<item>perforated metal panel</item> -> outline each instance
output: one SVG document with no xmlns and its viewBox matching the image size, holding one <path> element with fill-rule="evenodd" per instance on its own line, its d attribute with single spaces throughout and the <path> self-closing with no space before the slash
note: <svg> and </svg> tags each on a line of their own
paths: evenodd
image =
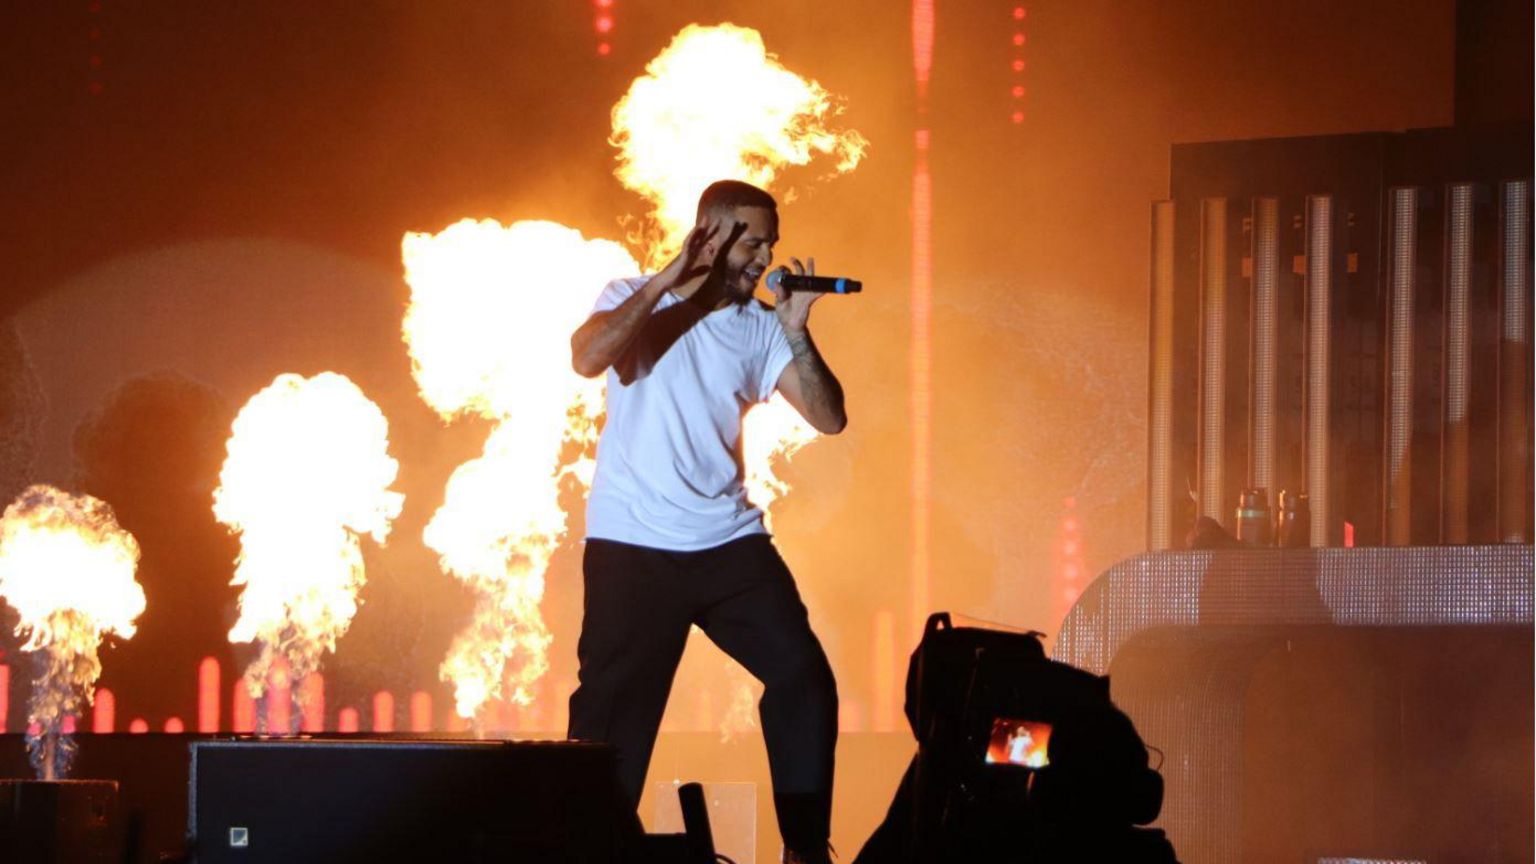
<svg viewBox="0 0 1536 864">
<path fill-rule="evenodd" d="M 1408 545 L 1411 541 L 1412 517 L 1412 452 L 1414 369 L 1414 339 L 1418 208 L 1419 190 L 1415 188 L 1392 189 L 1390 203 L 1388 360 L 1389 366 L 1387 404 L 1385 534 L 1388 545 Z"/>
<path fill-rule="evenodd" d="M 1503 306 L 1502 310 L 1503 338 L 1508 342 L 1528 343 L 1530 338 L 1530 217 L 1530 181 L 1513 181 L 1503 184 Z"/>
<path fill-rule="evenodd" d="M 1158 824 L 1167 831 L 1184 861 L 1196 864 L 1239 860 L 1243 699 L 1253 664 L 1277 627 L 1308 625 L 1369 628 L 1435 625 L 1531 625 L 1533 618 L 1531 545 L 1390 548 L 1269 549 L 1150 553 L 1131 558 L 1110 569 L 1089 586 L 1062 625 L 1055 644 L 1055 658 L 1106 675 L 1121 647 L 1134 638 L 1144 641 L 1175 633 L 1190 659 L 1183 686 L 1173 699 L 1160 687 L 1138 687 L 1135 681 L 1113 680 L 1115 700 L 1166 755 L 1162 769 L 1168 791 Z M 1256 634 L 1251 643 L 1232 636 L 1247 631 Z"/>
<path fill-rule="evenodd" d="M 1530 182 L 1521 180 L 1503 183 L 1501 214 L 1502 225 L 1501 296 L 1502 342 L 1500 346 L 1501 386 L 1499 410 L 1499 538 L 1505 542 L 1528 542 L 1531 538 L 1531 392 L 1530 369 L 1531 286 L 1530 279 L 1531 245 Z"/>
<path fill-rule="evenodd" d="M 1471 358 L 1469 316 L 1473 261 L 1473 210 L 1475 187 L 1471 184 L 1454 184 L 1447 189 L 1448 206 L 1445 275 L 1445 311 L 1444 434 L 1442 464 L 1443 513 L 1442 542 L 1463 544 L 1468 538 L 1468 505 L 1470 462 L 1470 433 L 1468 421 Z"/>
</svg>

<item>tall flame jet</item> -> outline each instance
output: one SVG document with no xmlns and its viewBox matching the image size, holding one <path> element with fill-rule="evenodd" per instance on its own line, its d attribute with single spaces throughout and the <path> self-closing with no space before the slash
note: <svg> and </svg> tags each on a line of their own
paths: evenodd
<svg viewBox="0 0 1536 864">
<path fill-rule="evenodd" d="M 841 111 L 825 87 L 786 68 L 767 49 L 760 33 L 748 28 L 722 23 L 716 26 L 689 25 L 677 34 L 613 108 L 611 143 L 618 151 L 617 179 L 651 204 L 653 211 L 629 239 L 644 247 L 644 259 L 652 270 L 663 265 L 678 249 L 694 223 L 697 200 L 708 184 L 721 179 L 743 180 L 770 191 L 786 167 L 807 165 L 817 157 L 833 160 L 832 174 L 846 173 L 857 167 L 869 144 L 856 130 L 834 130 L 832 121 Z M 742 445 L 748 495 L 771 523 L 772 504 L 790 489 L 771 467 L 819 437 L 817 432 L 777 393 L 769 402 L 753 407 L 743 420 Z M 737 663 L 727 662 L 726 677 L 734 682 L 721 730 L 725 736 L 754 725 L 750 709 L 755 702 L 755 685 Z"/>
<path fill-rule="evenodd" d="M 388 423 L 381 410 L 342 374 L 325 372 L 310 378 L 284 373 L 250 399 L 236 417 L 213 503 L 215 518 L 240 535 L 241 550 L 232 584 L 244 586 L 239 602 L 239 617 L 229 634 L 231 642 L 260 642 L 260 653 L 244 673 L 250 696 L 262 699 L 271 684 L 281 693 L 282 678 L 297 682 L 316 671 L 325 652 L 333 652 L 357 611 L 365 574 L 359 539 L 366 534 L 382 545 L 403 505 L 403 495 L 390 489 L 398 473 L 398 462 L 388 455 Z M 305 704 L 289 716 L 295 727 L 301 722 Z"/>
<path fill-rule="evenodd" d="M 829 122 L 840 111 L 822 85 L 793 73 L 767 52 L 761 34 L 749 28 L 722 23 L 716 26 L 688 25 L 654 58 L 612 110 L 612 143 L 618 150 L 617 179 L 653 205 L 652 226 L 643 239 L 647 267 L 658 268 L 677 251 L 694 222 L 697 198 L 712 181 L 735 178 L 769 190 L 785 166 L 804 166 L 819 154 L 835 160 L 834 171 L 843 174 L 859 165 L 868 143 L 857 131 L 834 131 Z"/>
<path fill-rule="evenodd" d="M 654 58 L 613 109 L 611 142 L 618 150 L 617 179 L 652 204 L 650 220 L 634 239 L 645 245 L 644 259 L 651 268 L 659 267 L 674 254 L 693 225 L 698 198 L 710 182 L 735 178 L 769 190 L 786 167 L 808 165 L 817 155 L 833 160 L 834 174 L 856 169 L 869 144 L 856 130 L 836 131 L 831 122 L 840 111 L 825 87 L 786 68 L 767 50 L 760 32 L 727 23 L 714 26 L 688 25 Z M 773 460 L 787 457 L 819 436 L 779 395 L 766 404 L 754 407 L 744 420 L 743 446 L 749 498 L 765 510 L 789 488 L 771 470 Z"/>
<path fill-rule="evenodd" d="M 33 485 L 8 507 L 0 519 L 0 596 L 20 616 L 15 633 L 26 640 L 21 650 L 34 653 L 39 666 L 29 706 L 28 723 L 37 731 L 27 738 L 33 764 L 42 779 L 55 780 L 67 773 L 70 750 L 68 736 L 61 737 L 66 716 L 79 716 L 102 669 L 98 651 L 107 632 L 130 639 L 136 631 L 136 620 L 146 607 L 145 593 L 134 577 L 141 551 L 134 537 L 119 526 L 110 506 L 89 495 L 73 495 L 47 485 Z"/>
<path fill-rule="evenodd" d="M 552 222 L 462 221 L 436 234 L 406 234 L 401 247 L 411 298 L 403 326 L 421 396 L 447 421 L 467 414 L 495 423 L 481 456 L 457 468 L 424 537 L 445 570 L 476 591 L 474 619 L 456 638 L 439 671 L 454 686 L 456 713 L 475 719 L 492 702 L 530 703 L 534 685 L 547 669 L 550 637 L 539 610 L 548 562 L 566 532 L 566 518 L 558 503 L 560 483 L 567 475 L 586 487 L 594 467 L 589 454 L 603 406 L 603 379 L 585 380 L 569 369 L 569 336 L 584 322 L 603 283 L 642 269 L 622 247 Z M 866 142 L 855 132 L 833 133 L 826 122 L 836 111 L 825 89 L 786 70 L 766 52 L 759 34 L 744 27 L 686 27 L 613 109 L 613 144 L 620 149 L 618 178 L 655 208 L 647 226 L 631 238 L 654 268 L 674 253 L 692 223 L 697 198 L 708 182 L 732 176 L 768 187 L 785 165 L 804 165 L 817 153 L 835 156 L 838 172 L 852 169 L 862 156 Z M 769 470 L 771 459 L 801 447 L 816 435 L 780 398 L 746 418 L 749 495 L 763 507 L 787 488 Z"/>
<path fill-rule="evenodd" d="M 595 418 L 602 412 L 602 381 L 582 378 L 570 368 L 569 339 L 588 314 L 605 281 L 639 272 L 638 264 L 615 242 L 585 239 L 578 231 L 550 222 L 524 221 L 504 227 L 495 221 L 464 220 L 436 234 L 406 234 L 401 250 L 411 297 L 402 328 L 422 398 L 446 421 L 462 416 L 482 417 L 496 424 L 479 457 L 459 467 L 449 479 L 444 502 L 425 529 L 425 543 L 439 554 L 442 568 L 476 592 L 473 620 L 457 635 L 439 672 L 454 688 L 457 715 L 475 719 L 490 702 L 530 703 L 534 685 L 547 669 L 550 637 L 539 609 L 547 565 L 566 532 L 566 515 L 558 503 L 561 479 L 570 474 L 582 485 L 589 483 L 593 464 L 586 455 L 596 436 Z"/>
</svg>

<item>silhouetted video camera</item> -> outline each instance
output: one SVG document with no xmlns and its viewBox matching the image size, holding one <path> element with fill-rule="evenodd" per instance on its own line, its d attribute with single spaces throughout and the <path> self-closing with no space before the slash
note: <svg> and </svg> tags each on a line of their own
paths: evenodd
<svg viewBox="0 0 1536 864">
<path fill-rule="evenodd" d="M 965 862 L 1047 862 L 1109 860 L 1125 862 L 1175 862 L 1174 852 L 1161 831 L 1136 827 L 1155 820 L 1162 803 L 1162 777 L 1149 766 L 1148 751 L 1128 717 L 1110 702 L 1108 679 L 1047 659 L 1037 634 L 953 626 L 947 613 L 938 613 L 929 618 L 923 639 L 908 666 L 906 713 L 920 746 L 885 819 L 858 856 L 854 864 Z"/>
</svg>

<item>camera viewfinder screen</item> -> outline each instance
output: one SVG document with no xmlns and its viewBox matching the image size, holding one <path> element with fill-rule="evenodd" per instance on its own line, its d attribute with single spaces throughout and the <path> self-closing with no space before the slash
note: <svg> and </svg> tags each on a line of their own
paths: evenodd
<svg viewBox="0 0 1536 864">
<path fill-rule="evenodd" d="M 999 717 L 994 720 L 985 759 L 986 764 L 1005 764 L 1033 769 L 1042 768 L 1048 765 L 1047 749 L 1052 726 L 1047 723 L 1004 717 Z"/>
</svg>

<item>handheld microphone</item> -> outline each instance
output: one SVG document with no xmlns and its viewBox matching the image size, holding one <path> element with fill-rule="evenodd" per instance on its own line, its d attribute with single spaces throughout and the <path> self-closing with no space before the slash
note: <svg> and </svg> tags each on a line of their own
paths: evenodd
<svg viewBox="0 0 1536 864">
<path fill-rule="evenodd" d="M 767 279 L 769 289 L 775 289 L 781 285 L 791 292 L 825 293 L 848 294 L 861 292 L 863 286 L 859 281 L 842 277 L 836 277 L 797 275 L 782 268 L 769 272 Z"/>
</svg>

